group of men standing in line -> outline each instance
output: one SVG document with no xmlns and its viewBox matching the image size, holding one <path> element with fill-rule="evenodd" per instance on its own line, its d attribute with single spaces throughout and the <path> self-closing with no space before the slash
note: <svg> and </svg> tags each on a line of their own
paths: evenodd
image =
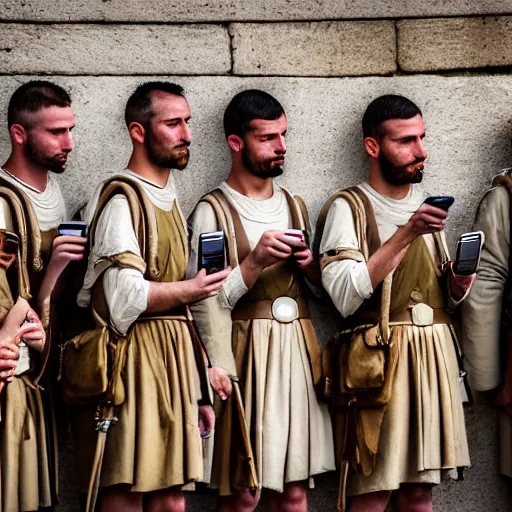
<svg viewBox="0 0 512 512">
<path fill-rule="evenodd" d="M 261 90 L 246 90 L 233 97 L 224 114 L 224 128 L 233 163 L 226 181 L 201 199 L 186 223 L 179 205 L 172 172 L 186 168 L 191 140 L 189 107 L 181 87 L 164 81 L 141 84 L 128 99 L 124 116 L 133 147 L 127 168 L 99 185 L 81 216 L 91 228 L 88 237 L 57 235 L 57 226 L 69 218 L 55 175 L 65 170 L 75 121 L 68 92 L 49 81 L 33 81 L 20 86 L 10 100 L 7 119 L 13 151 L 0 170 L 0 229 L 16 232 L 21 242 L 16 261 L 0 253 L 0 312 L 5 319 L 19 296 L 30 301 L 30 316 L 15 335 L 0 332 L 0 499 L 3 512 L 34 511 L 54 504 L 57 493 L 57 465 L 52 406 L 52 327 L 58 320 L 59 303 L 79 261 L 88 258 L 77 301 L 79 307 L 92 310 L 125 345 L 122 369 L 123 401 L 115 410 L 117 423 L 108 430 L 99 478 L 101 511 L 181 511 L 185 509 L 184 490 L 205 479 L 205 457 L 212 457 L 211 485 L 219 489 L 218 511 L 254 511 L 260 492 L 253 492 L 242 430 L 249 434 L 259 488 L 270 491 L 273 511 L 307 511 L 307 489 L 313 478 L 347 462 L 354 470 L 347 480 L 350 512 L 384 511 L 394 490 L 400 511 L 432 511 L 431 489 L 446 474 L 456 479 L 470 463 L 462 402 L 458 348 L 449 314 L 466 298 L 476 276 L 454 274 L 443 234 L 448 212 L 425 203 L 419 186 L 423 173 L 425 131 L 420 108 L 403 96 L 387 95 L 373 100 L 363 116 L 364 145 L 370 161 L 368 181 L 330 197 L 320 217 L 314 253 L 309 249 L 309 218 L 303 201 L 273 181 L 283 172 L 286 150 L 287 117 L 279 101 Z M 328 380 L 308 309 L 307 293 L 317 296 L 327 293 L 344 320 L 343 333 L 362 333 L 366 344 L 386 342 L 391 357 L 384 368 L 390 391 L 387 400 L 371 406 L 330 407 L 321 399 L 339 384 Z M 501 303 L 508 275 L 509 203 L 504 187 L 499 187 L 484 198 L 477 223 L 486 233 L 489 244 L 482 258 L 482 273 L 469 302 L 469 366 L 480 389 L 495 389 L 502 379 L 498 346 Z M 97 438 L 95 405 L 70 406 L 81 490 L 87 493 Z M 200 234 L 223 230 L 227 240 L 227 268 L 211 274 L 198 268 Z M 244 426 L 240 422 L 234 391 L 240 389 Z M 214 430 L 213 449 L 205 452 L 203 440 Z M 480 307 L 494 322 L 477 322 Z M 29 363 L 20 370 L 22 347 Z M 302 239 L 286 232 L 291 229 L 303 231 Z M 201 340 L 199 348 L 189 308 Z"/>
</svg>

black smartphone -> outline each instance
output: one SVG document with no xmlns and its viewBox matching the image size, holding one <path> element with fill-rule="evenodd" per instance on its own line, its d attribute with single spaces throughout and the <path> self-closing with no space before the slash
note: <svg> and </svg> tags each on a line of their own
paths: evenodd
<svg viewBox="0 0 512 512">
<path fill-rule="evenodd" d="M 8 230 L 2 229 L 0 232 L 0 250 L 7 254 L 17 254 L 19 246 L 19 238 L 17 234 L 13 232 Z"/>
<path fill-rule="evenodd" d="M 87 232 L 87 223 L 80 221 L 70 221 L 62 223 L 58 226 L 58 234 L 62 236 L 74 236 L 85 237 Z"/>
<path fill-rule="evenodd" d="M 476 272 L 479 264 L 481 251 L 484 241 L 484 235 L 482 231 L 478 232 L 464 233 L 458 240 L 457 245 L 456 258 L 453 269 L 454 273 L 458 275 L 470 275 Z"/>
<path fill-rule="evenodd" d="M 226 256 L 225 235 L 223 231 L 214 231 L 216 232 L 202 233 L 199 238 L 198 259 L 198 271 L 205 267 L 207 275 L 218 272 L 226 268 Z"/>
<path fill-rule="evenodd" d="M 424 201 L 424 203 L 442 209 L 446 211 L 451 207 L 454 202 L 454 197 L 450 196 L 428 196 Z"/>
</svg>

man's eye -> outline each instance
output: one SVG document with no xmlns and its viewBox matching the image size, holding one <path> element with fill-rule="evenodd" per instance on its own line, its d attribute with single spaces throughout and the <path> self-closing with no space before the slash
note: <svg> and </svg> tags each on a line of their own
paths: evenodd
<svg viewBox="0 0 512 512">
<path fill-rule="evenodd" d="M 51 133 L 55 135 L 61 134 L 65 133 L 65 130 L 63 129 L 57 129 L 55 130 L 50 130 L 50 134 Z"/>
</svg>

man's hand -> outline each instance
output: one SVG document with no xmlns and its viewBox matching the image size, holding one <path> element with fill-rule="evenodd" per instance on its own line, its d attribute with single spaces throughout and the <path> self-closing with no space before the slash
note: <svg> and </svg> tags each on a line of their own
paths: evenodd
<svg viewBox="0 0 512 512">
<path fill-rule="evenodd" d="M 458 275 L 453 272 L 453 266 L 450 265 L 449 281 L 450 289 L 452 295 L 455 299 L 460 300 L 464 296 L 467 291 L 472 285 L 476 278 L 476 273 L 468 276 Z"/>
<path fill-rule="evenodd" d="M 186 303 L 188 304 L 196 302 L 208 297 L 214 296 L 223 286 L 231 272 L 231 268 L 229 267 L 221 271 L 207 275 L 205 269 L 201 269 L 193 278 L 183 282 L 187 285 L 187 294 Z"/>
<path fill-rule="evenodd" d="M 320 269 L 317 263 L 314 259 L 313 255 L 309 248 L 306 248 L 294 253 L 293 255 L 297 262 L 298 267 L 302 270 L 312 283 L 318 286 L 321 286 L 321 274 Z"/>
<path fill-rule="evenodd" d="M 14 375 L 17 365 L 17 360 L 19 357 L 19 350 L 17 344 L 12 340 L 0 340 L 0 379 L 9 382 L 14 379 Z"/>
<path fill-rule="evenodd" d="M 42 352 L 46 339 L 46 333 L 38 316 L 34 310 L 30 309 L 27 315 L 27 320 L 21 328 L 17 335 L 21 339 L 30 347 L 39 352 Z"/>
<path fill-rule="evenodd" d="M 55 272 L 57 278 L 71 261 L 80 261 L 83 257 L 87 240 L 87 238 L 83 237 L 63 235 L 64 236 L 58 236 L 54 239 L 50 262 L 48 268 Z"/>
<path fill-rule="evenodd" d="M 419 208 L 412 216 L 404 227 L 412 241 L 419 236 L 430 233 L 438 232 L 443 230 L 445 226 L 445 220 L 449 214 L 445 210 L 423 203 Z"/>
<path fill-rule="evenodd" d="M 209 437 L 214 427 L 215 423 L 215 415 L 212 407 L 208 405 L 209 406 L 199 406 L 199 424 L 201 437 L 205 438 Z"/>
<path fill-rule="evenodd" d="M 5 251 L 0 251 L 0 268 L 6 270 L 13 264 L 16 258 L 16 254 L 10 254 L 3 252 Z"/>
<path fill-rule="evenodd" d="M 220 367 L 214 367 L 208 369 L 210 383 L 213 388 L 219 397 L 223 400 L 227 400 L 232 392 L 232 384 L 231 380 L 227 371 Z"/>
</svg>

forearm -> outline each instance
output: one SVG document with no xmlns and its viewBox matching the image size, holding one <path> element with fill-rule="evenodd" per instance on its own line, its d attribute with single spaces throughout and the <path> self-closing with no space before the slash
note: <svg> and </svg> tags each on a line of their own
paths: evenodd
<svg viewBox="0 0 512 512">
<path fill-rule="evenodd" d="M 169 282 L 150 282 L 148 292 L 146 313 L 162 313 L 193 302 L 189 281 L 185 281 Z"/>
<path fill-rule="evenodd" d="M 397 230 L 395 234 L 376 251 L 369 259 L 367 263 L 368 270 L 373 289 L 375 289 L 385 278 L 389 274 L 398 266 L 405 256 L 408 248 L 414 239 L 408 231 L 403 226 Z"/>
<path fill-rule="evenodd" d="M 243 280 L 247 288 L 251 289 L 261 274 L 264 267 L 255 261 L 254 257 L 251 251 L 246 257 L 239 265 Z"/>
</svg>

